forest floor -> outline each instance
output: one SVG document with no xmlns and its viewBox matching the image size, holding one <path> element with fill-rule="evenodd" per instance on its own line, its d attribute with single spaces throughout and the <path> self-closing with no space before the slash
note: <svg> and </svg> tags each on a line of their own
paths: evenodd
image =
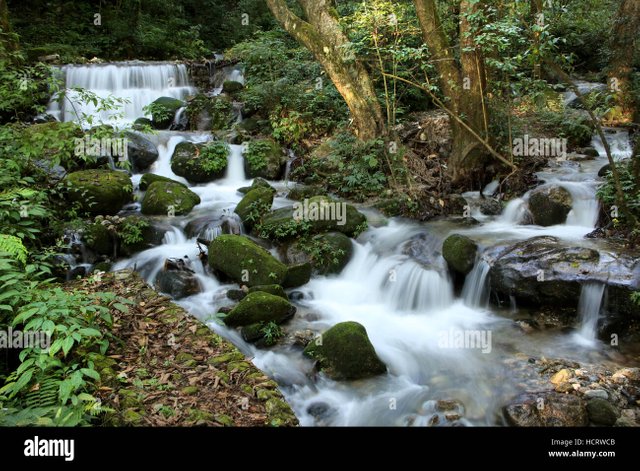
<svg viewBox="0 0 640 471">
<path fill-rule="evenodd" d="M 167 298 L 155 292 L 137 274 L 130 271 L 121 271 L 78 281 L 71 287 L 96 291 L 109 291 L 132 302 L 128 313 L 113 311 L 112 338 L 103 365 L 95 365 L 103 378 L 96 394 L 106 406 L 114 410 L 105 418 L 104 425 L 169 426 L 191 426 L 195 425 L 216 426 L 296 426 L 297 419 L 279 391 L 276 384 L 255 367 L 239 350 Z"/>
</svg>

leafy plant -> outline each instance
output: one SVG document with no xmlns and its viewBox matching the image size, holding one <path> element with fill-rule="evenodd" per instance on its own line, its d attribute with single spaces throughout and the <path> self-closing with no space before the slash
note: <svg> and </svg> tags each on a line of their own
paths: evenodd
<svg viewBox="0 0 640 471">
<path fill-rule="evenodd" d="M 270 346 L 276 344 L 278 340 L 284 336 L 284 333 L 282 329 L 278 324 L 273 321 L 266 323 L 262 323 L 260 330 L 263 336 L 266 345 Z"/>
<path fill-rule="evenodd" d="M 227 164 L 227 160 L 230 150 L 229 145 L 223 141 L 214 141 L 209 143 L 200 149 L 200 165 L 202 169 L 208 172 L 218 172 L 226 168 Z"/>
</svg>

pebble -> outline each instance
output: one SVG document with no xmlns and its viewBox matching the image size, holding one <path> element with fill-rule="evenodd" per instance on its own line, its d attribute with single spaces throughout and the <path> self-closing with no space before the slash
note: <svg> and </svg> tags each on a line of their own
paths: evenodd
<svg viewBox="0 0 640 471">
<path fill-rule="evenodd" d="M 608 394 L 605 390 L 601 389 L 593 389 L 585 391 L 584 396 L 586 398 L 599 398 L 607 400 L 608 398 Z"/>
<path fill-rule="evenodd" d="M 562 383 L 566 382 L 571 378 L 572 374 L 570 370 L 566 369 L 562 369 L 552 376 L 550 380 L 552 384 L 556 385 L 560 385 Z"/>
</svg>

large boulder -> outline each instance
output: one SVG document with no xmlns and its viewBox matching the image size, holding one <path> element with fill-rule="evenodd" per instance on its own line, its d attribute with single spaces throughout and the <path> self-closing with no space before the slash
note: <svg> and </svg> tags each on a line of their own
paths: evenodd
<svg viewBox="0 0 640 471">
<path fill-rule="evenodd" d="M 504 409 L 505 418 L 510 425 L 524 427 L 582 427 L 587 426 L 589 422 L 585 403 L 582 399 L 574 395 L 557 393 L 553 391 L 545 391 L 538 393 L 525 393 L 516 398 L 508 405 Z"/>
<path fill-rule="evenodd" d="M 351 380 L 365 378 L 385 373 L 387 369 L 385 364 L 381 361 L 369 339 L 365 327 L 356 322 L 343 322 L 337 324 L 309 343 L 305 349 L 304 354 L 316 360 L 319 368 L 332 378 L 338 380 Z"/>
<path fill-rule="evenodd" d="M 249 229 L 257 222 L 258 222 L 262 215 L 270 210 L 274 199 L 274 194 L 269 188 L 257 187 L 246 194 L 236 207 L 234 212 L 238 215 L 247 228 Z"/>
<path fill-rule="evenodd" d="M 246 145 L 244 153 L 245 171 L 249 178 L 261 177 L 270 180 L 276 180 L 280 178 L 283 172 L 286 161 L 286 157 L 281 146 L 271 139 L 261 139 L 251 141 Z"/>
<path fill-rule="evenodd" d="M 353 254 L 353 247 L 351 239 L 343 234 L 338 232 L 331 232 L 329 233 L 316 235 L 309 240 L 304 242 L 297 241 L 287 246 L 284 254 L 286 262 L 297 264 L 309 262 L 313 268 L 313 272 L 320 275 L 339 274 L 349 262 Z"/>
<path fill-rule="evenodd" d="M 275 194 L 278 191 L 268 183 L 265 179 L 258 177 L 253 180 L 251 186 L 247 187 L 240 187 L 237 191 L 242 194 L 246 194 L 250 191 L 259 188 L 264 188 L 268 189 Z"/>
<path fill-rule="evenodd" d="M 280 208 L 264 216 L 260 225 L 262 237 L 273 239 L 291 239 L 307 231 L 314 234 L 329 232 L 339 232 L 351 237 L 357 236 L 362 229 L 366 227 L 366 216 L 358 211 L 354 206 L 342 202 L 336 201 L 324 196 L 317 196 L 288 207 Z"/>
<path fill-rule="evenodd" d="M 177 145 L 171 159 L 171 169 L 175 174 L 195 183 L 204 183 L 223 178 L 226 171 L 229 148 L 226 143 L 219 141 L 205 144 L 195 144 L 188 142 L 183 142 Z"/>
<path fill-rule="evenodd" d="M 170 97 L 160 97 L 151 104 L 152 110 L 152 119 L 154 126 L 158 129 L 167 129 L 170 127 L 174 120 L 176 112 L 181 108 L 186 105 L 186 103 L 176 98 Z"/>
<path fill-rule="evenodd" d="M 156 181 L 149 186 L 142 202 L 141 213 L 149 215 L 182 215 L 187 214 L 201 201 L 199 196 L 181 184 L 177 183 Z"/>
<path fill-rule="evenodd" d="M 629 296 L 632 291 L 640 289 L 640 261 L 636 253 L 600 251 L 591 248 L 567 245 L 555 237 L 543 236 L 512 244 L 498 245 L 485 252 L 485 256 L 493 262 L 489 276 L 491 289 L 500 298 L 506 301 L 513 295 L 518 304 L 576 307 L 584 283 L 601 283 L 607 285 L 608 313 L 612 316 L 640 316 L 640 309 L 632 303 Z"/>
<path fill-rule="evenodd" d="M 442 254 L 451 269 L 463 275 L 467 275 L 473 268 L 476 258 L 478 250 L 477 244 L 471 239 L 463 235 L 457 234 L 453 234 L 444 241 L 442 248 Z"/>
<path fill-rule="evenodd" d="M 186 185 L 166 177 L 149 173 L 142 176 L 138 187 L 140 191 L 146 191 L 151 184 L 157 181 L 169 183 L 173 183 L 184 186 L 186 189 Z"/>
<path fill-rule="evenodd" d="M 282 285 L 287 273 L 287 267 L 273 256 L 269 252 L 246 237 L 235 235 L 221 235 L 213 240 L 209 246 L 208 259 L 210 267 L 223 273 L 236 282 L 250 286 L 274 284 Z"/>
<path fill-rule="evenodd" d="M 133 189 L 130 177 L 125 172 L 101 170 L 85 170 L 68 174 L 67 179 L 67 184 L 69 199 L 74 202 L 79 203 L 81 210 L 92 215 L 113 215 L 119 212 L 125 204 L 132 200 Z"/>
<path fill-rule="evenodd" d="M 251 292 L 239 302 L 224 319 L 225 324 L 232 327 L 245 326 L 253 324 L 274 322 L 281 323 L 294 315 L 296 310 L 287 299 L 261 291 Z"/>
<path fill-rule="evenodd" d="M 533 217 L 534 224 L 542 226 L 550 226 L 565 223 L 568 213 L 572 210 L 573 201 L 570 193 L 566 189 L 556 185 L 544 185 L 532 191 L 529 197 L 529 209 Z"/>
<path fill-rule="evenodd" d="M 293 288 L 297 287 L 302 286 L 310 281 L 312 273 L 312 267 L 311 263 L 307 262 L 306 263 L 302 263 L 290 265 L 287 268 L 287 272 L 282 284 L 286 288 Z"/>
<path fill-rule="evenodd" d="M 158 149 L 153 143 L 141 135 L 136 133 L 131 132 L 126 134 L 127 144 L 127 150 L 128 156 L 133 168 L 136 172 L 140 172 L 148 168 L 158 159 L 159 155 Z"/>
<path fill-rule="evenodd" d="M 203 289 L 194 271 L 181 259 L 167 259 L 162 270 L 157 275 L 155 281 L 155 286 L 160 292 L 167 293 L 175 299 L 179 299 L 199 293 Z"/>
</svg>

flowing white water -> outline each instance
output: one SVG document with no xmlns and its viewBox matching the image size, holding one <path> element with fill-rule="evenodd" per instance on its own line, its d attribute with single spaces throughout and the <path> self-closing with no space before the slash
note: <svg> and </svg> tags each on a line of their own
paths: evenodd
<svg viewBox="0 0 640 471">
<path fill-rule="evenodd" d="M 144 115 L 143 108 L 162 96 L 184 99 L 188 96 L 196 93 L 197 89 L 191 85 L 185 65 L 168 63 L 110 63 L 112 64 L 80 65 L 67 65 L 62 68 L 62 72 L 65 76 L 65 88 L 69 90 L 76 87 L 80 87 L 90 91 L 104 99 L 110 96 L 127 100 L 127 104 L 115 111 L 104 110 L 100 111 L 91 103 L 82 103 L 75 91 L 68 91 L 68 100 L 64 100 L 62 104 L 52 101 L 47 112 L 62 121 L 76 121 L 84 114 L 93 116 L 95 125 L 100 121 L 117 125 L 129 123 Z"/>
<path fill-rule="evenodd" d="M 489 300 L 488 277 L 491 267 L 491 266 L 485 259 L 480 259 L 475 265 L 471 272 L 466 277 L 464 287 L 463 285 L 462 297 L 466 305 L 473 308 L 487 308 Z"/>
<path fill-rule="evenodd" d="M 596 342 L 597 326 L 600 315 L 605 289 L 605 285 L 601 283 L 587 283 L 582 286 L 578 307 L 578 314 L 580 321 L 580 329 L 574 337 L 578 343 L 588 346 L 593 346 Z"/>
</svg>

